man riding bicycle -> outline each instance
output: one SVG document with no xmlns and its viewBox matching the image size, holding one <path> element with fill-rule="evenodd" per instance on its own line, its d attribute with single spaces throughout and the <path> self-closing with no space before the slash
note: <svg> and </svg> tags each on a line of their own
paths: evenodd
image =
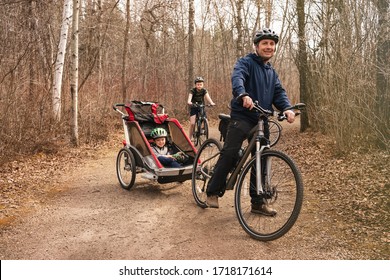
<svg viewBox="0 0 390 280">
<path fill-rule="evenodd" d="M 270 29 L 266 28 L 255 33 L 253 40 L 254 48 L 254 52 L 238 60 L 234 67 L 232 75 L 232 90 L 233 98 L 231 101 L 231 118 L 223 148 L 215 167 L 214 172 L 207 186 L 207 196 L 206 203 L 208 207 L 215 208 L 219 208 L 218 198 L 223 196 L 226 189 L 226 179 L 229 172 L 238 160 L 238 154 L 243 142 L 248 136 L 250 131 L 258 122 L 259 113 L 252 111 L 255 100 L 265 109 L 273 111 L 272 104 L 279 110 L 284 112 L 290 124 L 294 121 L 295 113 L 290 110 L 286 110 L 291 104 L 274 68 L 271 65 L 269 61 L 274 55 L 279 38 L 277 34 Z M 265 204 L 263 196 L 251 193 L 252 212 L 270 216 L 274 216 L 276 211 Z"/>
</svg>

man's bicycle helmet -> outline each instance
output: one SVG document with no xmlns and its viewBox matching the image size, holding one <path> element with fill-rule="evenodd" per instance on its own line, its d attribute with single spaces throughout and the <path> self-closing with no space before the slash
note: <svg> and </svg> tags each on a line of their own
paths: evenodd
<svg viewBox="0 0 390 280">
<path fill-rule="evenodd" d="M 163 128 L 155 128 L 155 130 L 154 128 L 150 134 L 150 136 L 154 139 L 163 137 L 167 137 L 167 131 Z"/>
<path fill-rule="evenodd" d="M 204 81 L 203 77 L 199 77 L 201 76 L 197 77 L 196 77 L 194 81 L 195 84 L 199 82 L 204 82 Z"/>
<path fill-rule="evenodd" d="M 256 31 L 253 40 L 253 42 L 256 46 L 261 40 L 266 39 L 270 39 L 274 41 L 277 44 L 279 40 L 279 36 L 272 30 L 268 28 L 264 28 L 264 29 Z"/>
</svg>

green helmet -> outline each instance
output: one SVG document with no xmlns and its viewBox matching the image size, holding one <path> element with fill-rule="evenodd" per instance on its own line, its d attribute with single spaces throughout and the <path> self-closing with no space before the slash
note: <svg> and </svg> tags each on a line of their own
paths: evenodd
<svg viewBox="0 0 390 280">
<path fill-rule="evenodd" d="M 167 137 L 167 131 L 163 128 L 156 128 L 154 129 L 153 129 L 150 135 L 153 139 L 159 138 L 162 137 Z"/>
</svg>

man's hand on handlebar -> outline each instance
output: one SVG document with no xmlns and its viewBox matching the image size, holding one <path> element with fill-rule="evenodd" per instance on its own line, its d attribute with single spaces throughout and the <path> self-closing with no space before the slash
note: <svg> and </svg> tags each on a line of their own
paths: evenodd
<svg viewBox="0 0 390 280">
<path fill-rule="evenodd" d="M 247 96 L 244 96 L 242 99 L 243 103 L 243 107 L 248 108 L 246 109 L 252 110 L 254 106 L 254 103 L 251 97 Z"/>
<path fill-rule="evenodd" d="M 285 120 L 286 118 L 289 123 L 295 122 L 294 121 L 296 116 L 300 114 L 300 111 L 304 110 L 306 106 L 304 103 L 298 103 L 294 105 L 285 109 L 284 111 L 279 113 L 278 116 L 278 120 L 281 121 Z"/>
<path fill-rule="evenodd" d="M 250 110 L 252 110 L 254 106 L 254 103 L 251 97 L 250 98 L 248 93 L 243 93 L 236 97 L 236 99 L 237 101 L 243 104 L 242 105 L 242 106 Z"/>
<path fill-rule="evenodd" d="M 293 123 L 295 119 L 295 115 L 296 115 L 294 111 L 290 110 L 287 110 L 282 113 L 286 116 L 286 118 L 289 123 Z"/>
</svg>

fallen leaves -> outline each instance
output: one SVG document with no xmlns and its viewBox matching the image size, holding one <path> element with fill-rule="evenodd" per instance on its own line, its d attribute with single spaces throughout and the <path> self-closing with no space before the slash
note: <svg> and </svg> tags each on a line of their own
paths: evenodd
<svg viewBox="0 0 390 280">
<path fill-rule="evenodd" d="M 347 236 L 351 239 L 344 241 L 350 246 L 356 246 L 357 250 L 376 248 L 376 255 L 389 256 L 390 252 L 389 234 L 390 230 L 390 220 L 389 216 L 390 208 L 390 185 L 389 175 L 390 165 L 389 154 L 384 151 L 374 150 L 362 152 L 354 152 L 350 154 L 340 156 L 335 153 L 334 144 L 331 139 L 323 135 L 315 133 L 307 133 L 299 134 L 294 131 L 288 131 L 295 137 L 286 137 L 283 146 L 298 164 L 302 172 L 305 186 L 305 194 L 313 194 L 318 203 L 305 204 L 312 208 L 308 211 L 315 211 L 326 213 L 329 224 L 337 229 L 344 228 L 349 232 Z M 305 195 L 306 199 L 312 199 L 309 195 Z M 293 142 L 288 139 L 295 139 Z M 299 138 L 299 145 L 296 143 Z"/>
</svg>

